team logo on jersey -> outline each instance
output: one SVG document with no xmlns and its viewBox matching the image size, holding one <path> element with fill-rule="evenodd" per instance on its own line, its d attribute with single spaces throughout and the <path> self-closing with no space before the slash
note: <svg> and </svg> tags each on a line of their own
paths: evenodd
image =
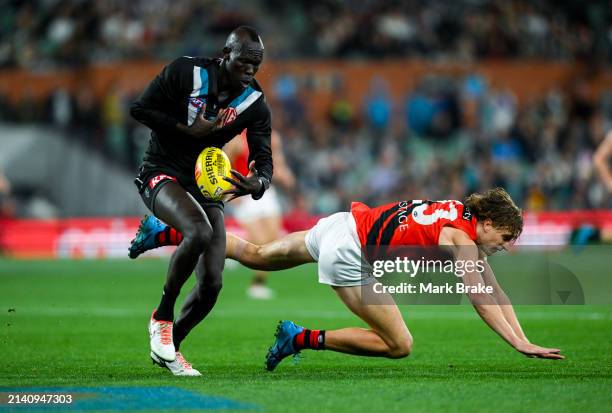
<svg viewBox="0 0 612 413">
<path fill-rule="evenodd" d="M 237 112 L 235 108 L 231 107 L 227 107 L 229 108 L 221 109 L 221 110 L 219 114 L 220 124 L 222 128 L 235 120 L 237 116 Z"/>
<path fill-rule="evenodd" d="M 203 107 L 205 110 L 205 100 L 201 98 L 197 97 L 192 97 L 194 98 L 190 98 L 190 106 L 191 106 L 196 110 L 194 111 L 199 112 Z"/>
<path fill-rule="evenodd" d="M 169 180 L 176 181 L 175 177 L 164 174 L 160 174 L 150 179 L 148 184 L 151 189 L 153 189 L 161 182 L 165 180 Z"/>
<path fill-rule="evenodd" d="M 465 207 L 464 208 L 463 212 L 462 217 L 464 220 L 471 221 L 472 219 L 472 212 L 468 209 L 470 208 Z"/>
</svg>

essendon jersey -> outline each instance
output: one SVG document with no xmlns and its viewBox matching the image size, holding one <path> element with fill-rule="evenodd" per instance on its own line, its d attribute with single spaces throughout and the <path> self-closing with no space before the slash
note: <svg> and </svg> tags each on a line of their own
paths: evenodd
<svg viewBox="0 0 612 413">
<path fill-rule="evenodd" d="M 472 240 L 476 241 L 476 219 L 470 211 L 459 201 L 453 200 L 431 201 L 413 200 L 411 201 L 402 201 L 373 208 L 358 202 L 351 203 L 351 212 L 355 220 L 357 231 L 362 247 L 385 246 L 420 246 L 437 245 L 442 228 L 446 226 L 450 226 L 464 231 Z"/>
</svg>

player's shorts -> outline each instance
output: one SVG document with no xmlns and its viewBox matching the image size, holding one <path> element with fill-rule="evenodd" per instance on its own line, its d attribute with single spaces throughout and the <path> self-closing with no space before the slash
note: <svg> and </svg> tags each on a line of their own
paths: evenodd
<svg viewBox="0 0 612 413">
<path fill-rule="evenodd" d="M 375 280 L 366 262 L 362 263 L 361 247 L 357 233 L 355 220 L 350 212 L 340 212 L 320 220 L 307 234 L 305 238 L 306 247 L 313 259 L 318 262 L 318 274 L 320 283 L 335 286 L 357 286 L 371 283 Z"/>
<path fill-rule="evenodd" d="M 180 175 L 171 169 L 153 168 L 147 168 L 141 167 L 138 175 L 134 181 L 138 189 L 140 195 L 148 209 L 152 212 L 154 212 L 153 208 L 156 197 L 162 187 L 169 182 L 178 182 L 204 209 L 212 207 L 216 207 L 223 210 L 225 204 L 221 201 L 212 201 L 205 198 L 195 183 L 190 184 L 180 180 Z"/>
<path fill-rule="evenodd" d="M 261 218 L 280 217 L 281 213 L 280 201 L 279 201 L 277 193 L 274 187 L 270 187 L 264 192 L 263 196 L 259 200 L 255 200 L 249 195 L 241 197 L 231 203 L 234 203 L 233 214 L 237 221 L 242 224 L 251 222 Z"/>
</svg>

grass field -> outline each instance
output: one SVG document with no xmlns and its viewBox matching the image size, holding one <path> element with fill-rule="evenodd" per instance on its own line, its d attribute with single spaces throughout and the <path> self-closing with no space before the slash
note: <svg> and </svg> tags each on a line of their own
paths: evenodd
<svg viewBox="0 0 612 413">
<path fill-rule="evenodd" d="M 406 306 L 401 309 L 415 339 L 414 352 L 409 358 L 398 360 L 354 357 L 330 352 L 304 352 L 304 358 L 297 366 L 286 360 L 272 373 L 264 371 L 263 360 L 279 318 L 287 318 L 309 327 L 328 329 L 365 325 L 344 308 L 329 288 L 317 284 L 314 265 L 274 274 L 271 283 L 279 298 L 268 302 L 249 301 L 244 294 L 250 275 L 243 268 L 227 269 L 220 301 L 207 320 L 197 327 L 181 348 L 186 357 L 205 375 L 200 378 L 175 378 L 166 371 L 152 365 L 148 357 L 147 322 L 153 307 L 157 304 L 167 263 L 164 259 L 143 259 L 136 261 L 22 261 L 0 260 L 0 347 L 3 357 L 0 366 L 0 393 L 19 387 L 129 387 L 173 387 L 244 403 L 240 407 L 273 412 L 315 412 L 548 411 L 612 411 L 612 307 L 576 306 L 523 306 L 516 309 L 529 338 L 537 344 L 561 347 L 567 359 L 560 362 L 525 358 L 504 343 L 483 324 L 470 306 Z M 119 407 L 125 411 L 149 409 L 146 404 L 126 402 Z M 0 412 L 27 409 L 0 403 Z"/>
</svg>

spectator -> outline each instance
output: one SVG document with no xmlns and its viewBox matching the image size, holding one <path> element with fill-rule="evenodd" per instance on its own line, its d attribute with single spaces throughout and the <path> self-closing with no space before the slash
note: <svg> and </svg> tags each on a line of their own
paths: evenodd
<svg viewBox="0 0 612 413">
<path fill-rule="evenodd" d="M 389 125 L 393 108 L 391 98 L 389 95 L 389 87 L 387 81 L 380 77 L 373 77 L 370 81 L 369 91 L 364 100 L 364 105 L 365 113 L 368 125 L 372 128 L 375 133 L 380 133 L 385 131 Z"/>
</svg>

